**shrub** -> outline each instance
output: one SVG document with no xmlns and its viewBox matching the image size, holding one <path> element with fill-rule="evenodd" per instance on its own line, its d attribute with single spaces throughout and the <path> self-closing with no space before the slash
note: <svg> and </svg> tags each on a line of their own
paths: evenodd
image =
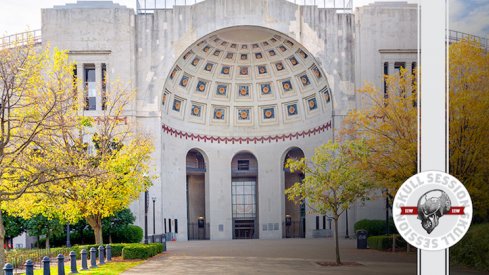
<svg viewBox="0 0 489 275">
<path fill-rule="evenodd" d="M 489 230 L 489 223 L 483 223 L 485 224 L 472 225 L 467 233 L 460 242 L 459 242 L 450 249 L 450 261 L 455 264 L 460 264 L 484 271 L 489 271 L 489 234 L 487 233 Z"/>
<path fill-rule="evenodd" d="M 368 231 L 368 235 L 371 236 L 377 236 L 384 235 L 385 233 L 385 220 L 372 220 L 364 219 L 355 223 L 354 228 L 355 231 L 362 229 Z M 391 217 L 388 225 L 389 229 L 389 233 L 393 233 L 396 234 L 398 233 L 393 221 Z"/>
<path fill-rule="evenodd" d="M 163 251 L 163 245 L 160 243 L 154 243 L 150 244 L 129 244 L 125 246 L 122 250 L 122 258 L 125 259 L 146 259 L 150 257 L 154 256 Z"/>
<path fill-rule="evenodd" d="M 112 236 L 112 242 L 115 243 L 139 243 L 142 241 L 143 237 L 143 231 L 141 227 L 133 225 L 128 225 L 120 228 L 116 230 L 111 234 Z"/>
<path fill-rule="evenodd" d="M 396 235 L 373 236 L 367 238 L 367 243 L 369 247 L 369 248 L 379 250 L 385 250 L 392 249 L 393 237 L 394 236 L 396 240 L 396 248 L 406 248 L 407 243 L 406 242 L 403 238 L 396 234 Z"/>
</svg>

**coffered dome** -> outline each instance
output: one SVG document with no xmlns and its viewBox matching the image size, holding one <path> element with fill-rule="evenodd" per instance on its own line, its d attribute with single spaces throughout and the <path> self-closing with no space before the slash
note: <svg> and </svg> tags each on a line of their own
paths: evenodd
<svg viewBox="0 0 489 275">
<path fill-rule="evenodd" d="M 302 130 L 321 125 L 331 119 L 331 95 L 326 76 L 312 54 L 295 40 L 272 30 L 259 27 L 246 26 L 229 28 L 215 32 L 200 39 L 182 53 L 170 72 L 164 87 L 162 101 L 163 123 L 177 129 L 201 133 L 221 135 L 251 135 L 289 132 L 293 129 Z"/>
</svg>

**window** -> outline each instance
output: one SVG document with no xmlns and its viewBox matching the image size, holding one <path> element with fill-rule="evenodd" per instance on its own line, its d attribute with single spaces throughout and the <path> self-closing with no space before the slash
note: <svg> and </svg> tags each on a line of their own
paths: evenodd
<svg viewBox="0 0 489 275">
<path fill-rule="evenodd" d="M 316 230 L 319 230 L 319 224 L 320 224 L 319 220 L 319 216 L 316 216 Z"/>
<path fill-rule="evenodd" d="M 405 68 L 405 62 L 395 62 L 394 65 L 394 69 L 395 73 L 400 74 L 400 72 L 401 68 Z"/>
<path fill-rule="evenodd" d="M 102 110 L 106 110 L 107 97 L 106 92 L 106 86 L 107 78 L 106 80 L 107 71 L 107 67 L 105 63 L 102 63 L 101 70 L 102 89 L 101 93 L 102 101 Z"/>
<path fill-rule="evenodd" d="M 73 70 L 72 78 L 73 84 L 73 97 L 76 103 L 76 101 L 78 92 L 77 85 L 78 78 L 77 71 L 77 65 L 74 65 Z"/>
<path fill-rule="evenodd" d="M 85 64 L 84 67 L 84 73 L 85 105 L 85 110 L 96 110 L 96 95 L 97 93 L 96 88 L 96 84 L 95 65 L 93 64 Z"/>
<path fill-rule="evenodd" d="M 249 170 L 249 160 L 238 160 L 238 170 L 241 171 L 245 171 Z"/>
</svg>

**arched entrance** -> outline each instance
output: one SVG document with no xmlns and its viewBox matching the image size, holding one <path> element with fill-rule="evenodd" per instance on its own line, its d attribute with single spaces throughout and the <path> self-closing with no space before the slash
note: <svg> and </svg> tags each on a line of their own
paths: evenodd
<svg viewBox="0 0 489 275">
<path fill-rule="evenodd" d="M 188 240 L 209 240 L 209 224 L 207 221 L 208 217 L 206 217 L 206 179 L 207 167 L 205 159 L 202 153 L 196 149 L 192 149 L 187 153 L 186 160 L 186 164 L 187 184 L 186 188 L 187 192 L 187 224 Z"/>
<path fill-rule="evenodd" d="M 258 196 L 257 192 L 258 164 L 254 155 L 250 153 L 244 152 L 234 156 L 231 163 L 231 171 L 232 179 L 231 184 L 233 232 L 233 239 L 254 239 L 258 238 Z"/>
<path fill-rule="evenodd" d="M 284 206 L 285 214 L 284 212 L 283 231 L 283 238 L 305 238 L 305 216 L 306 218 L 305 209 L 305 204 L 303 203 L 298 204 L 293 201 L 289 200 L 285 194 L 284 199 L 285 201 Z M 304 152 L 299 148 L 295 147 L 288 150 L 286 154 L 285 159 L 283 164 L 284 176 L 284 188 L 285 190 L 289 188 L 297 182 L 301 182 L 304 177 L 303 173 L 295 171 L 291 172 L 285 165 L 288 159 L 292 159 L 299 160 L 304 157 Z"/>
</svg>

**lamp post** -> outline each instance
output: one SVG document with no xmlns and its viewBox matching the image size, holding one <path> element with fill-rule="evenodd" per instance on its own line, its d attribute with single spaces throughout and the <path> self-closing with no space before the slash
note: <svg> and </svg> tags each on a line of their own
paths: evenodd
<svg viewBox="0 0 489 275">
<path fill-rule="evenodd" d="M 152 197 L 153 207 L 153 237 L 155 234 L 155 205 L 156 197 Z"/>
<path fill-rule="evenodd" d="M 144 238 L 144 244 L 148 244 L 148 216 L 149 198 L 149 194 L 147 190 L 145 192 L 145 221 Z"/>
<path fill-rule="evenodd" d="M 66 243 L 66 247 L 71 247 L 70 236 L 70 225 L 68 222 L 66 228 L 67 236 Z"/>
</svg>

